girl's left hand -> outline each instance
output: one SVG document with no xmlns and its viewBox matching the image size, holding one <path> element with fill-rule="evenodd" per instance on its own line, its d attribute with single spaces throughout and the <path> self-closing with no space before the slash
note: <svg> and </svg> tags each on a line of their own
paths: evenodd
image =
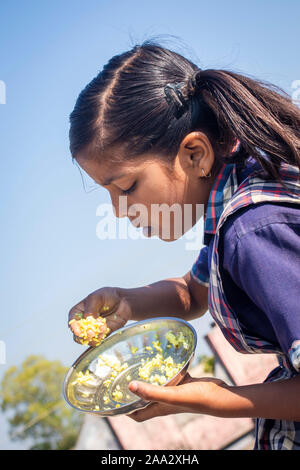
<svg viewBox="0 0 300 470">
<path fill-rule="evenodd" d="M 218 390 L 229 387 L 226 383 L 219 379 L 213 378 L 194 378 L 187 374 L 178 386 L 158 386 L 149 384 L 144 382 L 134 381 L 130 382 L 129 387 L 130 391 L 136 394 L 141 398 L 152 402 L 145 408 L 126 415 L 138 422 L 141 422 L 159 416 L 182 413 L 190 413 L 213 414 L 213 401 L 212 397 L 217 397 Z"/>
</svg>

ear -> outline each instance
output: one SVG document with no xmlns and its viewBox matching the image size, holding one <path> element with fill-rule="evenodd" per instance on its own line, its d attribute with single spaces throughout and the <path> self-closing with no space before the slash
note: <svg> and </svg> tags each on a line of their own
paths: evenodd
<svg viewBox="0 0 300 470">
<path fill-rule="evenodd" d="M 188 176 L 197 178 L 205 176 L 211 172 L 215 158 L 213 149 L 207 136 L 203 132 L 195 131 L 186 135 L 180 145 L 178 156 L 181 166 Z"/>
</svg>

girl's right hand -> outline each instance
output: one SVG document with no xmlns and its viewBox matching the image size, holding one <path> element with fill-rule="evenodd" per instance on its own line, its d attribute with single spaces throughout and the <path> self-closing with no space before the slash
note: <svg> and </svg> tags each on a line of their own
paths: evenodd
<svg viewBox="0 0 300 470">
<path fill-rule="evenodd" d="M 69 313 L 68 321 L 68 325 L 73 333 L 74 342 L 81 343 L 80 337 L 78 335 L 78 327 L 75 321 L 70 324 L 69 323 L 72 319 L 77 320 L 91 316 L 97 318 L 100 316 L 106 319 L 106 323 L 109 330 L 109 334 L 125 325 L 127 321 L 132 319 L 132 311 L 129 302 L 119 294 L 118 288 L 108 287 L 104 287 L 93 292 L 72 308 Z M 88 342 L 89 346 L 94 346 L 98 343 L 92 340 Z"/>
</svg>

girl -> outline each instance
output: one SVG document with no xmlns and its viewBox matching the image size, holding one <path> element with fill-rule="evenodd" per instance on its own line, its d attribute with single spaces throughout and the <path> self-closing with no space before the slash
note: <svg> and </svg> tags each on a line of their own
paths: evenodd
<svg viewBox="0 0 300 470">
<path fill-rule="evenodd" d="M 120 195 L 127 195 L 128 205 L 143 204 L 150 210 L 152 204 L 180 204 L 183 210 L 185 205 L 204 205 L 204 246 L 190 271 L 181 277 L 159 281 L 144 287 L 128 289 L 113 287 L 103 287 L 89 295 L 70 310 L 69 320 L 76 319 L 76 314 L 104 316 L 111 331 L 123 327 L 128 320 L 141 320 L 156 316 L 175 316 L 191 320 L 203 315 L 208 309 L 228 341 L 241 353 L 277 353 L 280 363 L 263 384 L 247 386 L 230 386 L 217 379 L 196 379 L 187 375 L 183 383 L 175 387 L 157 387 L 141 382 L 130 382 L 130 390 L 153 403 L 129 416 L 140 422 L 156 416 L 185 412 L 204 413 L 221 417 L 257 417 L 255 449 L 300 449 L 300 212 L 300 154 L 300 111 L 282 90 L 271 85 L 230 71 L 210 69 L 202 70 L 182 56 L 148 40 L 127 52 L 113 57 L 80 94 L 70 118 L 70 148 L 72 156 L 95 181 L 109 191 L 116 216 L 132 218 L 129 211 L 121 210 L 118 203 Z M 148 236 L 155 232 L 164 241 L 162 220 L 143 220 L 144 233 Z M 76 325 L 75 320 L 71 325 L 76 342 Z M 198 221 L 194 210 L 192 226 Z M 89 345 L 96 345 L 92 338 Z"/>
</svg>

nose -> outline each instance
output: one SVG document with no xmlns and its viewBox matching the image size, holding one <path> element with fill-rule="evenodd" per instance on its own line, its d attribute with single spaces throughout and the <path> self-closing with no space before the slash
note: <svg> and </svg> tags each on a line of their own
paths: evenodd
<svg viewBox="0 0 300 470">
<path fill-rule="evenodd" d="M 140 228 L 142 226 L 139 224 L 137 224 L 132 221 L 135 219 L 131 219 L 129 216 L 129 219 L 132 225 L 137 228 Z"/>
<path fill-rule="evenodd" d="M 112 202 L 113 210 L 115 217 L 120 218 L 128 217 L 128 213 L 127 198 L 126 196 L 118 196 L 120 197 L 112 198 L 111 197 Z"/>
</svg>

